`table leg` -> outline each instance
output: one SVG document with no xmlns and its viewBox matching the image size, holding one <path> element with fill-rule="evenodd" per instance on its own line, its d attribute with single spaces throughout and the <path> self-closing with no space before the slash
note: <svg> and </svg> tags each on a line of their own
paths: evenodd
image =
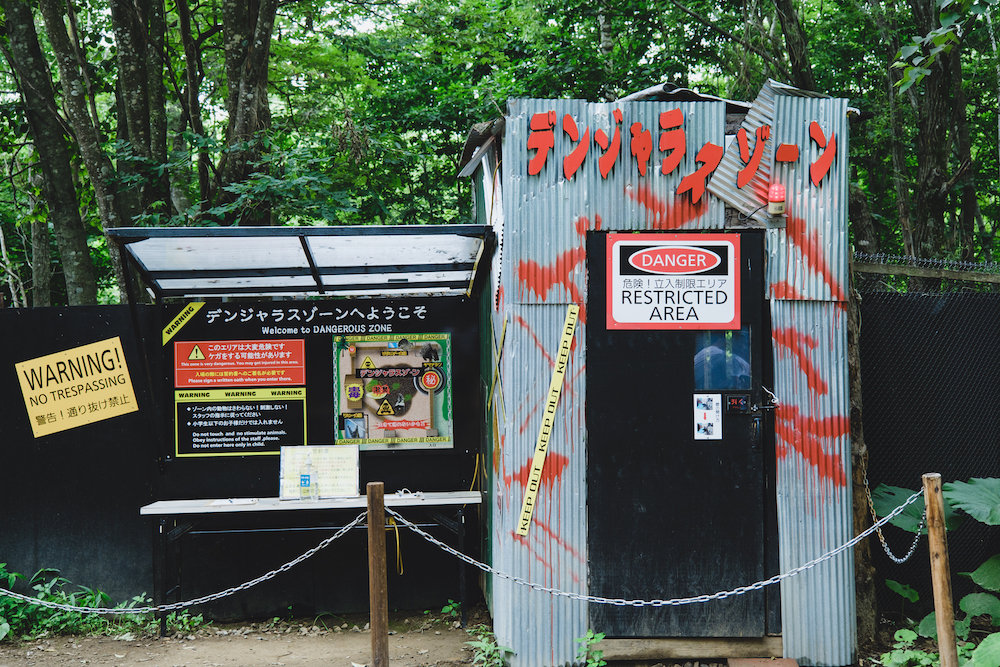
<svg viewBox="0 0 1000 667">
<path fill-rule="evenodd" d="M 154 578 L 153 591 L 153 600 L 155 606 L 165 602 L 166 584 L 165 586 L 166 568 L 168 563 L 167 542 L 167 519 L 162 517 L 154 524 L 153 557 Z M 159 633 L 160 637 L 166 636 L 166 615 L 157 610 L 156 617 L 159 623 Z"/>
<path fill-rule="evenodd" d="M 466 596 L 465 562 L 459 559 L 459 585 L 461 624 L 463 630 L 467 625 L 467 594 Z M 465 523 L 464 508 L 459 507 L 458 512 L 458 528 L 457 532 L 458 548 L 459 552 L 464 554 L 464 543 Z"/>
</svg>

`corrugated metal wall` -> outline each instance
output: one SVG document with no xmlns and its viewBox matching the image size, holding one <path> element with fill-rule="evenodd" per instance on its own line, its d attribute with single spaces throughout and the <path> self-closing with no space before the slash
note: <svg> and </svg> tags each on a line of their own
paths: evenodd
<svg viewBox="0 0 1000 667">
<path fill-rule="evenodd" d="M 699 169 L 698 152 L 708 143 L 725 148 L 725 103 L 715 102 L 594 104 L 562 100 L 518 100 L 510 103 L 502 152 L 502 249 L 496 257 L 500 284 L 492 316 L 495 341 L 506 326 L 498 385 L 489 409 L 496 415 L 489 500 L 493 567 L 548 587 L 587 593 L 585 374 L 584 328 L 587 321 L 586 231 L 722 229 L 726 202 L 748 214 L 763 202 L 740 193 L 726 171 L 716 174 L 699 202 L 675 194 L 682 177 Z M 797 143 L 802 151 L 798 163 L 776 167 L 776 178 L 787 179 L 791 212 L 788 228 L 768 233 L 769 287 L 775 336 L 776 392 L 781 399 L 778 490 L 783 571 L 850 537 L 850 493 L 835 480 L 849 479 L 849 447 L 846 428 L 846 356 L 840 304 L 846 270 L 846 112 L 841 100 L 789 97 L 794 90 L 776 85 L 761 93 L 767 102 L 755 123 L 770 122 L 781 142 Z M 782 584 L 785 652 L 804 664 L 846 665 L 854 659 L 853 569 L 849 555 L 811 576 Z M 494 576 L 489 592 L 497 641 L 514 649 L 514 667 L 553 666 L 572 663 L 588 624 L 586 604 L 537 592 Z M 566 310 L 571 302 L 582 307 L 531 529 L 526 539 L 514 534 Z M 686 153 L 672 174 L 659 173 L 665 154 L 659 148 L 661 111 L 683 109 Z M 827 138 L 833 133 L 839 142 L 836 159 L 820 188 L 804 185 L 819 148 L 810 140 L 807 121 L 818 120 Z M 539 174 L 528 176 L 528 166 L 541 150 L 528 147 L 532 118 L 551 128 L 551 147 Z M 651 132 L 652 148 L 646 175 L 640 174 L 632 137 Z M 579 168 L 569 175 L 563 160 L 583 144 L 587 152 Z M 606 134 L 609 157 L 593 136 L 600 129 Z M 815 392 L 814 381 L 821 375 L 827 391 Z M 576 126 L 576 140 L 565 121 L 568 115 Z M 498 227 L 496 204 L 489 222 Z M 614 165 L 601 175 L 617 150 Z M 810 348 L 806 335 L 818 343 Z"/>
<path fill-rule="evenodd" d="M 775 98 L 773 123 L 775 142 L 799 145 L 800 157 L 795 163 L 776 163 L 774 180 L 786 186 L 787 209 L 786 228 L 768 231 L 768 296 L 770 300 L 775 370 L 775 392 L 781 402 L 776 414 L 777 486 L 780 568 L 783 573 L 813 559 L 853 538 L 852 525 L 849 386 L 847 380 L 846 317 L 843 310 L 847 292 L 847 176 L 848 130 L 845 100 L 779 95 Z M 855 662 L 856 636 L 853 553 L 849 552 L 781 584 L 784 656 L 797 659 L 801 665 L 846 665 Z M 823 173 L 823 155 L 836 150 L 827 172 Z M 811 134 L 827 144 L 822 147 Z"/>
</svg>

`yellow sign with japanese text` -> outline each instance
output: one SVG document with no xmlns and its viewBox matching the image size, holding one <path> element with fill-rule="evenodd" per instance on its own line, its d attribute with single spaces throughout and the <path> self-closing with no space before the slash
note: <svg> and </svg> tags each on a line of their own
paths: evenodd
<svg viewBox="0 0 1000 667">
<path fill-rule="evenodd" d="M 135 394 L 125 359 L 120 338 L 116 337 L 14 364 L 35 438 L 93 423 L 138 410 Z"/>
</svg>

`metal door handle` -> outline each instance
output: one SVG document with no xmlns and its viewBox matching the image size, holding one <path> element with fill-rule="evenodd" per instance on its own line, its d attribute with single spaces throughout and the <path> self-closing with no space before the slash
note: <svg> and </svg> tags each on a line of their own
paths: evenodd
<svg viewBox="0 0 1000 667">
<path fill-rule="evenodd" d="M 751 421 L 751 452 L 757 452 L 761 451 L 761 439 L 762 421 L 760 417 L 753 417 Z"/>
</svg>

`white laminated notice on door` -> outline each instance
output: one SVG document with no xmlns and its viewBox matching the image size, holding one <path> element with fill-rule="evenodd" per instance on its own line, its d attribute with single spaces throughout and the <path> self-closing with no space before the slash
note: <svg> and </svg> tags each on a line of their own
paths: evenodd
<svg viewBox="0 0 1000 667">
<path fill-rule="evenodd" d="M 694 394 L 694 440 L 722 440 L 722 394 L 703 394 Z"/>
</svg>

